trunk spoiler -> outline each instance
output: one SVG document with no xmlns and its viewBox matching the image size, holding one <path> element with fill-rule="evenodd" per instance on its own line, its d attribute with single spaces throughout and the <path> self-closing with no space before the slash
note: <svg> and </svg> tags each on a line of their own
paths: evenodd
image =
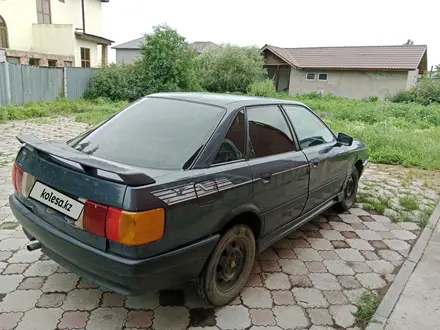
<svg viewBox="0 0 440 330">
<path fill-rule="evenodd" d="M 128 185 L 136 186 L 152 184 L 156 182 L 153 178 L 144 173 L 122 165 L 117 165 L 110 163 L 103 159 L 95 158 L 74 149 L 65 144 L 61 144 L 44 141 L 33 135 L 22 135 L 17 136 L 17 140 L 24 144 L 24 147 L 30 149 L 35 149 L 43 153 L 58 157 L 73 162 L 78 163 L 84 171 L 89 174 L 96 174 L 96 170 L 101 170 L 115 174 L 120 177 L 123 182 Z"/>
</svg>

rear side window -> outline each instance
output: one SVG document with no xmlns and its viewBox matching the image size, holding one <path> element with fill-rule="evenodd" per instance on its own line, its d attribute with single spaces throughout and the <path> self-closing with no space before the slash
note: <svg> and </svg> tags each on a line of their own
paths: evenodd
<svg viewBox="0 0 440 330">
<path fill-rule="evenodd" d="M 125 164 L 141 167 L 172 170 L 185 168 L 189 166 L 214 130 L 225 113 L 224 109 L 209 105 L 175 100 L 156 98 L 145 98 L 132 105 L 98 127 L 71 141 L 70 146 L 85 153 L 101 158 Z"/>
<path fill-rule="evenodd" d="M 240 111 L 235 118 L 230 127 L 225 138 L 222 142 L 218 151 L 214 159 L 213 164 L 218 164 L 230 162 L 239 160 L 244 159 L 246 135 L 245 134 L 245 121 L 244 112 Z"/>
<path fill-rule="evenodd" d="M 246 109 L 249 125 L 249 136 L 251 151 L 253 157 L 262 157 L 294 151 L 295 148 L 291 132 L 285 119 L 280 109 L 276 106 L 259 106 Z"/>
</svg>

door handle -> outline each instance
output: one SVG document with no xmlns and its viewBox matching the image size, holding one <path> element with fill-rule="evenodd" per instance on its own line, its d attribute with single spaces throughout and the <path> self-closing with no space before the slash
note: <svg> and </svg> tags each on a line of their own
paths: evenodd
<svg viewBox="0 0 440 330">
<path fill-rule="evenodd" d="M 313 158 L 315 159 L 311 159 L 310 162 L 312 168 L 317 168 L 319 166 L 320 160 L 319 158 Z"/>
<path fill-rule="evenodd" d="M 263 181 L 263 183 L 268 183 L 270 181 L 272 174 L 268 172 L 265 172 L 261 174 L 260 177 Z"/>
</svg>

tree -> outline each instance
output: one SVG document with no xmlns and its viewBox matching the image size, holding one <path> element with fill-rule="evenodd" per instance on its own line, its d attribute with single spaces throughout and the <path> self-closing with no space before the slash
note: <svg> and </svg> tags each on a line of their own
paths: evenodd
<svg viewBox="0 0 440 330">
<path fill-rule="evenodd" d="M 213 92 L 237 92 L 246 93 L 248 86 L 253 83 L 264 80 L 267 74 L 263 67 L 264 63 L 264 59 L 257 47 L 241 47 L 225 44 L 223 45 L 210 47 L 202 54 L 198 58 L 200 74 L 202 81 L 202 87 L 208 91 Z"/>
<path fill-rule="evenodd" d="M 414 41 L 412 39 L 408 39 L 403 45 L 414 45 Z"/>
<path fill-rule="evenodd" d="M 151 92 L 176 91 L 184 91 L 199 90 L 198 78 L 195 69 L 195 54 L 183 36 L 179 35 L 176 30 L 172 29 L 168 25 L 164 24 L 154 27 L 154 33 L 148 35 L 140 50 L 141 56 L 137 64 L 143 78 L 144 90 Z"/>
</svg>

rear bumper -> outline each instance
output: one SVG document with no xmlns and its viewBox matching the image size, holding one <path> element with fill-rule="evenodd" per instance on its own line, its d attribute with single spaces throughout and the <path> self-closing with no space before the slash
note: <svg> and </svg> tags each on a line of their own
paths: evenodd
<svg viewBox="0 0 440 330">
<path fill-rule="evenodd" d="M 138 295 L 146 292 L 165 288 L 189 281 L 199 275 L 216 244 L 220 235 L 215 235 L 182 248 L 157 256 L 146 259 L 136 260 L 125 258 L 96 249 L 81 242 L 59 230 L 35 215 L 20 202 L 13 194 L 9 199 L 9 204 L 15 216 L 26 232 L 42 244 L 42 251 L 50 258 L 86 279 L 116 292 L 126 295 Z"/>
</svg>

